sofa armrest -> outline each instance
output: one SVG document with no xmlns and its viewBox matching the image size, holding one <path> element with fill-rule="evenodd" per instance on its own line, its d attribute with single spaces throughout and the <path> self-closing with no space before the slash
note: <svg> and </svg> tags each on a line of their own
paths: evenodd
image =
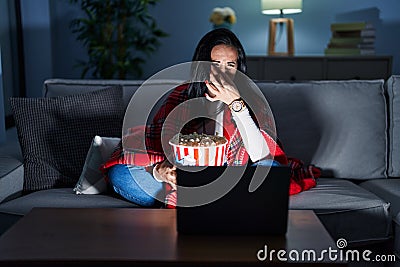
<svg viewBox="0 0 400 267">
<path fill-rule="evenodd" d="M 0 203 L 4 201 L 19 195 L 22 191 L 23 187 L 23 182 L 24 172 L 23 163 L 19 160 L 13 157 L 5 155 L 0 155 Z"/>
</svg>

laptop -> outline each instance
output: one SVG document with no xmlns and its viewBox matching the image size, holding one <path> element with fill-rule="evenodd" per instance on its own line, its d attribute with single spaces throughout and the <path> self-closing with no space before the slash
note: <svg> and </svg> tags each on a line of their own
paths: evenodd
<svg viewBox="0 0 400 267">
<path fill-rule="evenodd" d="M 179 234 L 243 235 L 286 235 L 287 226 L 290 174 L 290 168 L 286 166 L 273 167 L 265 166 L 223 166 L 193 167 L 186 166 L 177 169 L 177 182 L 178 186 L 177 197 L 177 230 Z"/>
</svg>

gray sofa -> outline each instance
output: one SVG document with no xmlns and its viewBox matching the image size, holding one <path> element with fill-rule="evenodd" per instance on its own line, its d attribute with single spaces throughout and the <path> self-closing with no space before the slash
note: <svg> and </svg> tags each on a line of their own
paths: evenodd
<svg viewBox="0 0 400 267">
<path fill-rule="evenodd" d="M 277 132 L 287 154 L 322 168 L 322 177 L 317 180 L 317 187 L 290 197 L 290 209 L 313 209 L 334 239 L 345 238 L 349 247 L 375 246 L 388 254 L 393 253 L 400 257 L 400 178 L 400 110 L 400 76 L 393 76 L 388 80 L 314 81 L 294 82 L 271 82 L 255 81 L 268 100 L 275 117 Z M 34 207 L 109 207 L 139 208 L 137 206 L 113 195 L 106 193 L 93 195 L 75 194 L 71 186 L 63 188 L 49 188 L 24 194 L 21 193 L 24 185 L 24 164 L 15 129 L 11 129 L 9 140 L 0 152 L 0 231 L 4 231 Z M 113 85 L 122 85 L 125 107 L 143 81 L 50 79 L 45 81 L 43 95 L 47 98 L 92 92 Z"/>
</svg>

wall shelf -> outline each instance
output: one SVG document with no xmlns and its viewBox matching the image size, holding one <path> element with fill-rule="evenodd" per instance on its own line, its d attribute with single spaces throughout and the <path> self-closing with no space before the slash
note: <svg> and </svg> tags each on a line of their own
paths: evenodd
<svg viewBox="0 0 400 267">
<path fill-rule="evenodd" d="M 386 79 L 390 77 L 392 73 L 392 56 L 247 56 L 247 62 L 248 68 L 247 72 L 249 77 L 255 80 L 284 80 L 288 81 L 305 80 L 337 80 L 360 79 Z"/>
</svg>

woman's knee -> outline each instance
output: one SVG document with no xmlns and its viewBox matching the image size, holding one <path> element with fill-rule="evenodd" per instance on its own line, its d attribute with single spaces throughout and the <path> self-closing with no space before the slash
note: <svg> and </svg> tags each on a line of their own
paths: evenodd
<svg viewBox="0 0 400 267">
<path fill-rule="evenodd" d="M 122 164 L 118 164 L 116 165 L 115 165 L 109 169 L 108 174 L 109 179 L 112 184 L 118 183 L 121 181 L 122 181 L 126 180 L 126 176 L 130 175 L 129 170 L 127 166 Z"/>
<path fill-rule="evenodd" d="M 126 199 L 142 206 L 153 206 L 159 203 L 156 199 L 161 197 L 159 193 L 161 193 L 162 189 L 162 184 L 153 185 L 153 184 L 146 182 L 142 182 L 148 179 L 154 179 L 151 175 L 145 172 L 144 168 L 140 167 L 130 166 L 119 164 L 114 166 L 109 170 L 108 174 L 111 186 L 115 192 L 122 196 Z"/>
</svg>

